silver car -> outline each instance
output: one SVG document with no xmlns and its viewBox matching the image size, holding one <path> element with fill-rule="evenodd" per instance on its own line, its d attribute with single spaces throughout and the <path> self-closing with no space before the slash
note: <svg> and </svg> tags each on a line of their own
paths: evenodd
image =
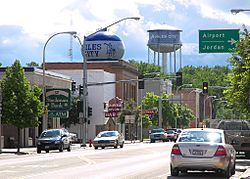
<svg viewBox="0 0 250 179">
<path fill-rule="evenodd" d="M 236 152 L 232 145 L 228 143 L 223 130 L 218 129 L 200 128 L 195 128 L 191 129 L 186 129 L 182 131 L 179 137 L 174 145 L 173 145 L 171 153 L 171 158 L 170 167 L 172 176 L 178 176 L 179 172 L 185 173 L 190 170 L 207 171 L 213 171 L 221 173 L 228 177 L 235 174 L 235 168 Z"/>
<path fill-rule="evenodd" d="M 103 149 L 106 147 L 111 147 L 109 146 L 116 148 L 119 146 L 121 147 L 119 148 L 123 148 L 124 142 L 124 138 L 123 134 L 117 131 L 102 131 L 97 135 L 93 141 L 93 145 L 95 149 L 99 149 L 97 148 L 100 147 Z"/>
</svg>

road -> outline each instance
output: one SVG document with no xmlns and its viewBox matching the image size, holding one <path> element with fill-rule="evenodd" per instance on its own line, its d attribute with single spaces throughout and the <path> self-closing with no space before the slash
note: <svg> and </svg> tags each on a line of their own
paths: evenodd
<svg viewBox="0 0 250 179">
<path fill-rule="evenodd" d="M 175 179 L 179 178 L 170 176 L 169 165 L 170 159 L 169 159 L 172 142 L 168 142 L 164 143 L 156 143 L 152 144 L 148 143 L 143 143 L 127 144 L 122 148 L 115 149 L 109 148 L 95 150 L 92 148 L 72 150 L 71 152 L 64 151 L 62 154 L 57 151 L 50 151 L 50 153 L 45 153 L 20 156 L 16 156 L 13 158 L 0 158 L 0 178 L 7 179 L 15 179 L 19 178 L 24 179 L 58 178 L 63 179 L 70 178 L 75 179 L 79 178 L 84 179 L 99 178 L 97 179 L 108 178 L 135 179 L 143 179 L 147 178 L 158 179 Z M 180 178 L 189 179 L 197 178 L 202 179 L 223 178 L 211 172 L 209 173 L 193 172 L 186 174 L 182 174 Z M 250 161 L 245 161 L 245 159 L 238 159 L 236 168 L 238 167 L 250 164 Z M 231 179 L 235 179 L 238 178 L 241 172 L 237 172 Z"/>
</svg>

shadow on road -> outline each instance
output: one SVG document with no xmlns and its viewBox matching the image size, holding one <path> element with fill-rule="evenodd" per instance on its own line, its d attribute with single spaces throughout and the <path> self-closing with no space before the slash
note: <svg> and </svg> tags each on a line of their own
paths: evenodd
<svg viewBox="0 0 250 179">
<path fill-rule="evenodd" d="M 222 176 L 222 174 L 220 174 L 213 172 L 197 172 L 199 171 L 195 172 L 197 171 L 194 172 L 182 173 L 175 177 L 176 176 L 168 176 L 167 179 L 177 179 L 181 178 L 190 179 L 200 179 L 198 178 L 207 179 L 227 179 L 227 178 Z"/>
</svg>

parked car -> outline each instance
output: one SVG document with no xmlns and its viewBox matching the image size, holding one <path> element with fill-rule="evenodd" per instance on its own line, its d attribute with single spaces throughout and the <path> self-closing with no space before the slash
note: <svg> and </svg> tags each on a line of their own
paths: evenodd
<svg viewBox="0 0 250 179">
<path fill-rule="evenodd" d="M 103 149 L 106 147 L 112 147 L 117 148 L 119 145 L 121 149 L 122 148 L 123 148 L 125 142 L 123 134 L 117 131 L 102 131 L 97 135 L 93 141 L 93 145 L 95 149 L 99 149 L 97 148 L 100 147 Z"/>
<path fill-rule="evenodd" d="M 78 142 L 78 138 L 76 133 L 74 133 L 70 132 L 69 135 L 71 142 L 74 143 Z"/>
<path fill-rule="evenodd" d="M 151 130 L 149 136 L 151 144 L 152 143 L 153 143 L 158 140 L 165 142 L 168 141 L 167 134 L 166 134 L 164 129 L 162 128 L 156 128 Z"/>
<path fill-rule="evenodd" d="M 42 150 L 46 151 L 47 154 L 49 151 L 50 150 L 59 150 L 59 152 L 63 152 L 64 149 L 67 149 L 67 151 L 71 151 L 71 141 L 69 133 L 66 129 L 47 129 L 49 130 L 44 130 L 39 137 L 37 141 L 37 153 L 41 153 Z"/>
<path fill-rule="evenodd" d="M 224 174 L 228 178 L 235 173 L 235 168 L 236 152 L 232 145 L 227 142 L 224 131 L 219 129 L 199 128 L 194 128 L 192 129 L 184 129 L 175 143 L 172 148 L 171 154 L 171 158 L 170 167 L 172 176 L 178 176 L 179 172 L 185 173 L 190 170 L 206 171 L 213 171 L 218 172 Z"/>
<path fill-rule="evenodd" d="M 243 152 L 245 153 L 245 157 L 248 158 L 250 158 L 250 124 L 248 120 L 221 120 L 218 124 L 216 128 L 219 129 L 223 129 L 225 132 L 226 136 L 235 149 L 237 153 Z"/>
<path fill-rule="evenodd" d="M 166 136 L 169 141 L 176 141 L 177 137 L 177 132 L 176 132 L 172 130 L 167 130 L 165 133 Z"/>
</svg>

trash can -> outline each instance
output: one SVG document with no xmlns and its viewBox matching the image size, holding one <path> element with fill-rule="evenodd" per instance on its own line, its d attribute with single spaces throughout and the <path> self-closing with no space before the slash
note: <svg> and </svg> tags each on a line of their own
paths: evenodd
<svg viewBox="0 0 250 179">
<path fill-rule="evenodd" d="M 28 139 L 28 144 L 29 148 L 31 146 L 33 146 L 33 140 L 30 136 Z"/>
</svg>

